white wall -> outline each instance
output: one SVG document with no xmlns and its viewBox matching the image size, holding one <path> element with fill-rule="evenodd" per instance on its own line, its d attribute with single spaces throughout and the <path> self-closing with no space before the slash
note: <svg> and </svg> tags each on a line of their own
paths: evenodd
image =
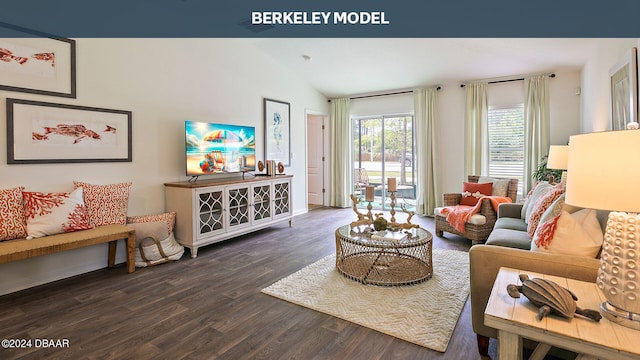
<svg viewBox="0 0 640 360">
<path fill-rule="evenodd" d="M 464 176 L 464 147 L 462 141 L 464 134 L 464 119 L 465 89 L 460 87 L 460 82 L 454 82 L 441 85 L 441 89 L 437 93 L 437 106 L 436 113 L 437 119 L 436 130 L 438 134 L 438 174 L 440 181 L 440 189 L 444 192 L 456 192 L 460 190 Z M 549 80 L 550 106 L 551 129 L 550 130 L 551 144 L 567 144 L 570 135 L 579 133 L 580 125 L 580 96 L 575 93 L 580 86 L 581 79 L 580 71 L 556 71 L 556 77 Z M 407 94 L 351 100 L 351 116 L 377 115 L 393 113 L 413 113 L 413 94 Z M 490 103 L 492 98 L 500 97 L 508 100 L 511 96 L 514 103 L 521 102 L 524 96 L 523 81 L 513 82 L 489 85 L 488 93 Z"/>
<path fill-rule="evenodd" d="M 582 94 L 580 132 L 585 133 L 611 130 L 610 105 L 610 83 L 609 70 L 633 47 L 640 47 L 640 42 L 636 39 L 600 39 L 598 46 L 583 68 L 582 75 Z"/>
<path fill-rule="evenodd" d="M 403 94 L 371 97 L 351 100 L 350 105 L 350 116 L 355 117 L 376 116 L 380 115 L 413 113 L 413 108 L 414 104 L 413 93 L 407 93 Z"/>
<path fill-rule="evenodd" d="M 0 91 L 0 113 L 4 116 L 7 97 L 77 105 L 129 110 L 133 111 L 133 163 L 6 165 L 6 126 L 0 125 L 0 189 L 23 185 L 30 191 L 70 191 L 73 179 L 99 184 L 133 181 L 129 206 L 129 216 L 164 212 L 164 182 L 188 180 L 184 173 L 184 123 L 185 119 L 252 125 L 256 126 L 257 159 L 263 159 L 263 97 L 289 102 L 291 106 L 291 132 L 292 166 L 285 171 L 293 175 L 293 210 L 296 215 L 306 211 L 305 174 L 305 131 L 305 108 L 328 114 L 327 99 L 302 81 L 292 72 L 282 67 L 254 47 L 251 39 L 77 39 L 77 99 L 71 99 L 14 92 Z M 107 246 L 101 245 L 0 265 L 0 295 L 106 266 Z M 124 262 L 124 244 L 120 241 L 117 262 Z"/>
</svg>

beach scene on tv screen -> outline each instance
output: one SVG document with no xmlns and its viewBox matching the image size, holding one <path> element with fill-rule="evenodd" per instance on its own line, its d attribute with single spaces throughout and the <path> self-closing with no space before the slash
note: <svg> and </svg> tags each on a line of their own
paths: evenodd
<svg viewBox="0 0 640 360">
<path fill-rule="evenodd" d="M 246 172 L 255 170 L 255 127 L 201 122 L 185 121 L 186 143 L 186 175 L 203 175 L 221 173 Z"/>
</svg>

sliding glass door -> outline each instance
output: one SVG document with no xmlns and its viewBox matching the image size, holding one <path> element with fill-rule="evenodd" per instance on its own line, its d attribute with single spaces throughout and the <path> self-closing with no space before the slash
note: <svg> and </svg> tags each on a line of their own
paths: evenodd
<svg viewBox="0 0 640 360">
<path fill-rule="evenodd" d="M 415 210 L 416 186 L 416 165 L 413 115 L 387 115 L 377 117 L 357 118 L 353 119 L 353 138 L 354 194 L 361 198 L 360 207 L 365 207 L 369 204 L 365 201 L 366 186 L 373 186 L 374 194 L 373 208 L 380 210 L 390 210 L 390 200 L 387 185 L 387 178 L 396 178 L 397 183 L 396 202 L 397 211 L 401 205 L 406 206 L 407 210 Z"/>
</svg>

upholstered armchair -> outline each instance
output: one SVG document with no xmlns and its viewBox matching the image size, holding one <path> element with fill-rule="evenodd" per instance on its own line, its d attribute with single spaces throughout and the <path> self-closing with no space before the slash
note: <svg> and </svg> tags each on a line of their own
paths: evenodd
<svg viewBox="0 0 640 360">
<path fill-rule="evenodd" d="M 479 212 L 473 215 L 465 224 L 465 232 L 460 232 L 448 222 L 446 216 L 441 214 L 442 208 L 435 208 L 435 231 L 437 236 L 443 236 L 444 232 L 448 232 L 472 240 L 474 244 L 486 241 L 493 228 L 497 218 L 497 214 L 490 200 L 488 199 L 481 199 L 481 203 Z M 501 181 L 506 184 L 506 197 L 509 197 L 515 203 L 517 199 L 517 195 L 518 179 L 503 179 L 493 178 L 494 184 Z M 462 199 L 462 193 L 448 193 L 443 195 L 443 204 L 445 207 L 459 205 Z M 468 183 L 478 183 L 481 177 L 476 175 L 472 175 L 468 177 Z"/>
</svg>

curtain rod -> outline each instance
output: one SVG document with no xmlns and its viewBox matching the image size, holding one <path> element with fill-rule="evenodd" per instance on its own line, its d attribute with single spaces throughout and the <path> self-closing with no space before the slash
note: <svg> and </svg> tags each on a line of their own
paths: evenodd
<svg viewBox="0 0 640 360">
<path fill-rule="evenodd" d="M 409 93 L 413 93 L 415 91 L 411 90 L 406 90 L 408 91 L 404 91 L 389 93 L 382 94 L 368 95 L 352 97 L 349 98 L 350 100 L 367 98 L 385 96 L 403 94 Z M 442 86 L 438 86 L 437 85 L 436 90 L 440 90 Z M 331 102 L 331 99 L 328 99 L 328 102 Z"/>
<path fill-rule="evenodd" d="M 517 79 L 499 80 L 486 82 L 489 84 L 503 83 L 507 82 L 520 81 L 524 81 L 524 78 L 515 78 Z M 550 74 L 546 75 L 551 78 L 555 78 L 556 76 L 555 72 Z M 461 84 L 460 86 L 461 88 L 466 86 L 466 84 Z"/>
</svg>

